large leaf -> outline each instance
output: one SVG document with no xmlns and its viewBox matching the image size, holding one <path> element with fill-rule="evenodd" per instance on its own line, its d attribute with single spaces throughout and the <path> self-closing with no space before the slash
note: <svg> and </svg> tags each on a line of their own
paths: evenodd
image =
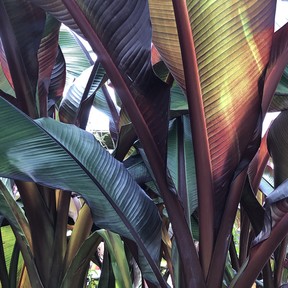
<svg viewBox="0 0 288 288">
<path fill-rule="evenodd" d="M 259 115 L 260 99 L 258 89 L 258 80 L 262 73 L 268 60 L 273 30 L 275 4 L 271 1 L 247 3 L 240 1 L 235 2 L 227 1 L 222 2 L 212 1 L 202 2 L 189 0 L 186 4 L 191 26 L 196 53 L 203 97 L 212 165 L 216 206 L 221 211 L 224 203 L 223 198 L 228 189 L 235 170 L 242 158 L 245 150 L 252 137 Z M 186 91 L 184 70 L 181 62 L 187 60 L 182 58 L 172 1 L 149 0 L 153 32 L 153 41 L 166 64 L 175 78 L 184 90 Z M 241 66 L 241 73 L 238 72 Z M 245 121 L 246 125 L 241 125 Z"/>
<path fill-rule="evenodd" d="M 2 140 L 0 146 L 1 156 L 0 175 L 26 181 L 33 181 L 48 186 L 76 192 L 82 195 L 91 208 L 95 224 L 100 227 L 112 230 L 128 238 L 135 240 L 156 273 L 158 268 L 154 265 L 159 256 L 161 224 L 156 206 L 153 203 L 136 183 L 120 162 L 116 161 L 95 139 L 92 135 L 72 125 L 62 124 L 49 118 L 40 120 L 35 123 L 1 99 L 0 103 Z"/>
<path fill-rule="evenodd" d="M 13 197 L 0 180 L 0 212 L 9 222 L 12 228 L 16 238 L 18 244 L 21 250 L 29 275 L 34 287 L 43 287 L 41 283 L 32 253 L 32 248 L 31 237 L 28 223 L 23 211 L 18 205 L 15 201 Z"/>
</svg>

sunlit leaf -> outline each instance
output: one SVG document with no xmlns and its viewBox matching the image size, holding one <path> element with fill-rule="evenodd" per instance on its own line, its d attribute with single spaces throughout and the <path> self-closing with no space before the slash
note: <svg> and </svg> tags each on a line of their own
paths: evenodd
<svg viewBox="0 0 288 288">
<path fill-rule="evenodd" d="M 260 101 L 258 87 L 258 81 L 269 59 L 269 54 L 273 31 L 275 4 L 271 1 L 247 3 L 242 1 L 233 2 L 229 1 L 209 1 L 203 2 L 190 0 L 185 3 L 189 16 L 195 47 L 204 105 L 213 175 L 215 198 L 215 205 L 218 211 L 222 210 L 225 196 L 236 168 L 244 157 L 248 158 L 240 165 L 239 171 L 246 165 L 256 151 L 252 149 L 248 155 L 243 155 L 249 144 L 259 132 L 254 135 L 260 113 Z M 153 32 L 153 41 L 165 63 L 181 87 L 185 90 L 185 79 L 183 66 L 181 52 L 172 1 L 149 0 Z M 190 82 L 196 79 L 189 79 Z M 257 141 L 253 146 L 257 146 Z"/>
</svg>

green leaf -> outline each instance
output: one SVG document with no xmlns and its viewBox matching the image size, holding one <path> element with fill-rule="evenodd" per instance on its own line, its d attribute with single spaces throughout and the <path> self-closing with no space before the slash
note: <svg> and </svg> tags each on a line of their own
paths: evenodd
<svg viewBox="0 0 288 288">
<path fill-rule="evenodd" d="M 31 237 L 28 223 L 26 218 L 22 210 L 17 204 L 12 196 L 0 180 L 0 213 L 7 219 L 10 224 L 12 228 L 18 244 L 21 250 L 25 263 L 30 279 L 31 283 L 33 283 L 32 287 L 43 287 L 33 258 L 31 246 Z"/>
<path fill-rule="evenodd" d="M 170 124 L 168 138 L 168 160 L 167 165 L 172 177 L 173 181 L 178 192 L 181 198 L 187 214 L 187 219 L 189 219 L 197 207 L 198 204 L 197 193 L 195 163 L 194 161 L 193 148 L 190 125 L 188 116 L 183 116 L 171 121 Z"/>
<path fill-rule="evenodd" d="M 0 101 L 2 141 L 0 145 L 1 156 L 0 175 L 7 177 L 28 181 L 34 181 L 43 185 L 80 193 L 91 208 L 94 222 L 97 226 L 111 230 L 136 242 L 144 254 L 155 273 L 157 273 L 156 263 L 158 261 L 161 237 L 161 223 L 156 206 L 146 195 L 144 191 L 138 186 L 120 162 L 116 161 L 95 139 L 93 135 L 74 126 L 60 123 L 48 118 L 38 120 L 34 122 L 1 99 Z"/>
<path fill-rule="evenodd" d="M 74 82 L 75 78 L 78 78 L 84 70 L 89 68 L 93 64 L 92 60 L 87 58 L 89 54 L 85 53 L 87 51 L 83 51 L 76 37 L 78 37 L 67 27 L 62 24 L 59 37 L 59 44 L 63 53 L 67 67 L 66 66 L 67 74 L 66 85 L 69 86 Z M 65 10 L 57 10 L 63 13 Z"/>
<path fill-rule="evenodd" d="M 271 103 L 269 107 L 269 111 L 274 112 L 278 111 L 287 110 L 288 108 L 288 66 L 286 66 L 280 81 L 277 87 Z"/>
<path fill-rule="evenodd" d="M 120 237 L 116 234 L 109 231 L 101 230 L 100 230 L 96 232 L 102 236 L 105 242 L 105 248 L 107 248 L 108 249 L 115 278 L 116 284 L 120 287 L 132 287 L 129 268 L 124 248 L 124 245 Z"/>
<path fill-rule="evenodd" d="M 11 95 L 15 97 L 15 93 L 13 89 L 7 79 L 3 71 L 2 66 L 0 61 L 0 89 L 6 93 Z"/>
<path fill-rule="evenodd" d="M 88 89 L 86 97 L 90 97 L 98 88 L 105 74 L 105 72 L 102 67 L 99 67 L 99 63 L 95 70 L 92 66 L 86 69 L 80 74 L 69 88 L 65 96 L 60 105 L 59 110 L 60 116 L 64 123 L 74 123 L 77 117 L 80 107 L 84 93 L 85 89 Z M 92 79 L 90 84 L 89 77 Z"/>
<path fill-rule="evenodd" d="M 97 248 L 98 240 L 100 236 L 95 232 L 94 232 L 85 240 L 79 249 L 67 270 L 64 276 L 60 287 L 63 288 L 67 288 L 72 287 L 76 283 L 72 281 L 77 281 L 78 277 L 75 279 L 75 275 L 80 271 L 86 268 L 87 264 L 88 266 L 90 261 L 91 255 L 96 252 L 95 251 Z"/>
</svg>

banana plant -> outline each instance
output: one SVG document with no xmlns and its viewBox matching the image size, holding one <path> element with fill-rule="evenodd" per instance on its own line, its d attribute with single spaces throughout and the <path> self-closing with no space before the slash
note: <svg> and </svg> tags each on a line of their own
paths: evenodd
<svg viewBox="0 0 288 288">
<path fill-rule="evenodd" d="M 11 226 L 24 260 L 21 284 L 36 287 L 83 287 L 91 259 L 101 268 L 99 287 L 135 286 L 162 287 L 250 287 L 255 283 L 271 287 L 280 287 L 285 277 L 284 261 L 287 243 L 286 235 L 288 231 L 286 210 L 282 206 L 287 196 L 285 161 L 285 141 L 280 140 L 286 121 L 284 116 L 271 127 L 271 134 L 261 138 L 262 121 L 268 110 L 286 110 L 285 98 L 287 73 L 282 76 L 288 63 L 288 24 L 274 32 L 276 1 L 269 0 L 248 2 L 243 0 L 232 1 L 166 0 L 104 1 L 92 0 L 0 0 L 0 61 L 1 65 L 0 84 L 0 176 L 14 180 L 20 194 L 24 209 L 15 203 L 5 185 L 1 185 L 1 198 L 0 213 Z M 110 133 L 115 149 L 111 154 L 85 129 L 91 108 L 100 105 L 110 118 Z M 271 152 L 275 167 L 275 191 L 267 199 L 257 190 Z M 66 237 L 70 202 L 75 195 L 84 203 L 75 222 L 71 237 Z M 81 38 L 89 43 L 97 57 L 96 62 L 87 51 Z M 99 260 L 96 248 L 104 241 L 105 249 L 103 260 Z M 117 105 L 107 90 L 107 85 L 113 86 L 116 96 Z M 4 286 L 10 276 L 3 272 L 0 280 Z M 235 228 L 240 234 L 239 248 L 235 242 Z M 275 220 L 272 213 L 278 209 L 283 213 Z M 241 217 L 241 226 L 236 225 L 239 213 Z M 61 24 L 65 25 L 64 34 L 60 32 Z"/>
</svg>

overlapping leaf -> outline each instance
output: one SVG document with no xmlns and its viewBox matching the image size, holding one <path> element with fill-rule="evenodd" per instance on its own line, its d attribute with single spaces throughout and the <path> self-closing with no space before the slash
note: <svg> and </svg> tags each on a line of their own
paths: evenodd
<svg viewBox="0 0 288 288">
<path fill-rule="evenodd" d="M 258 81 L 269 59 L 269 54 L 273 31 L 275 5 L 273 1 L 256 2 L 234 1 L 189 1 L 185 3 L 189 15 L 197 59 L 207 126 L 213 173 L 216 207 L 221 208 L 224 202 L 223 197 L 228 188 L 236 168 L 239 164 L 248 144 L 251 140 L 258 120 L 261 102 L 261 91 L 258 91 Z M 149 0 L 153 32 L 153 42 L 176 80 L 185 91 L 185 79 L 172 1 Z M 188 81 L 196 81 L 194 78 Z"/>
<path fill-rule="evenodd" d="M 192 214 L 197 207 L 197 192 L 194 157 L 193 153 L 190 152 L 193 151 L 193 147 L 189 119 L 187 116 L 183 116 L 183 118 L 178 118 L 171 121 L 169 129 L 168 144 L 168 163 L 167 165 L 179 194 L 183 202 L 187 215 L 188 220 Z"/>
<path fill-rule="evenodd" d="M 76 192 L 82 195 L 91 208 L 94 222 L 97 226 L 112 230 L 128 238 L 135 240 L 142 249 L 146 257 L 151 257 L 157 262 L 159 252 L 161 223 L 159 218 L 157 209 L 154 204 L 132 178 L 120 162 L 116 161 L 95 139 L 92 135 L 71 125 L 62 124 L 49 118 L 38 120 L 36 124 L 16 110 L 5 101 L 0 99 L 2 140 L 0 144 L 1 158 L 0 175 L 26 181 L 33 181 L 48 186 Z"/>
<path fill-rule="evenodd" d="M 46 21 L 44 33 L 42 38 L 38 52 L 39 71 L 38 90 L 39 99 L 40 105 L 40 110 L 43 117 L 47 115 L 47 101 L 49 93 L 49 89 L 51 81 L 51 77 L 53 69 L 56 63 L 56 59 L 58 54 L 58 41 L 60 25 L 60 22 L 53 17 L 48 14 Z M 62 87 L 57 89 L 63 90 L 64 85 L 62 83 Z"/>
<path fill-rule="evenodd" d="M 107 55 L 98 55 L 100 61 L 112 82 L 120 79 L 114 76 L 121 72 L 121 77 L 125 82 L 125 89 L 128 89 L 132 95 L 148 127 L 149 131 L 157 144 L 161 149 L 160 153 L 164 159 L 166 153 L 165 149 L 166 145 L 167 119 L 169 97 L 167 87 L 154 75 L 151 64 L 151 37 L 152 37 L 148 6 L 145 1 L 135 1 L 131 2 L 126 0 L 109 2 L 97 1 L 76 1 L 80 8 L 81 12 L 75 10 L 75 15 L 79 15 L 83 12 L 85 17 L 90 22 L 89 26 L 97 35 Z M 39 0 L 33 0 L 33 3 L 41 7 L 71 28 L 71 21 L 68 20 L 69 16 L 66 9 L 62 9 L 62 1 L 58 0 L 47 4 L 47 1 Z M 140 118 L 135 113 L 135 108 L 132 112 L 130 96 L 123 92 L 123 87 L 118 87 L 118 83 L 113 83 L 116 89 L 120 88 L 119 95 L 126 109 L 131 110 L 128 114 L 135 115 L 134 120 L 136 125 L 140 126 Z M 109 63 L 110 59 L 117 67 L 118 72 Z M 93 48 L 96 52 L 98 49 L 96 43 Z M 81 24 L 85 25 L 84 21 L 79 21 L 79 26 Z M 68 1 L 67 4 L 73 6 L 72 10 L 76 8 Z M 83 35 L 86 32 L 83 27 Z"/>
<path fill-rule="evenodd" d="M 89 68 L 93 64 L 93 60 L 86 57 L 90 57 L 86 49 L 84 51 L 77 40 L 76 36 L 67 26 L 62 26 L 60 31 L 59 40 L 59 44 L 64 55 L 65 61 L 67 64 L 67 76 L 66 85 L 68 86 L 72 84 L 75 78 L 79 77 L 84 70 Z M 61 10 L 63 14 L 65 10 Z"/>
<path fill-rule="evenodd" d="M 40 43 L 42 37 L 42 33 L 44 28 L 46 14 L 42 10 L 30 3 L 26 1 L 16 1 L 4 1 L 5 6 L 11 22 L 21 54 L 30 82 L 32 89 L 35 93 L 37 84 L 38 74 L 38 66 L 37 53 Z"/>
<path fill-rule="evenodd" d="M 274 95 L 271 103 L 269 107 L 269 111 L 274 112 L 276 111 L 287 110 L 288 106 L 288 67 L 286 67 L 284 71 L 281 79 L 278 85 Z"/>
<path fill-rule="evenodd" d="M 74 123 L 77 117 L 82 99 L 85 90 L 87 85 L 91 84 L 91 87 L 88 87 L 88 93 L 85 97 L 90 97 L 93 92 L 97 90 L 99 85 L 105 74 L 105 72 L 102 67 L 99 67 L 95 75 L 91 75 L 93 68 L 92 66 L 83 71 L 80 76 L 76 78 L 76 79 L 73 83 L 69 88 L 65 96 L 60 105 L 59 110 L 60 115 L 63 122 L 70 123 Z M 92 76 L 91 83 L 87 82 L 91 76 Z"/>
</svg>

